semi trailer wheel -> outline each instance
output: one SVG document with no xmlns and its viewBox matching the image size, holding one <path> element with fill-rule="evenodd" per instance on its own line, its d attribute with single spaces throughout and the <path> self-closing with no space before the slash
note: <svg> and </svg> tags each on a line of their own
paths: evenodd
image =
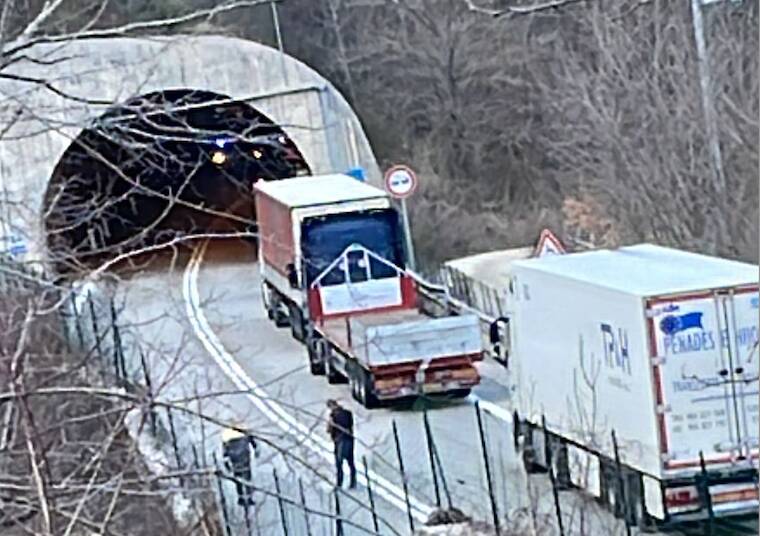
<svg viewBox="0 0 760 536">
<path fill-rule="evenodd" d="M 630 525 L 637 527 L 640 533 L 653 533 L 657 532 L 657 525 L 655 520 L 648 512 L 646 508 L 643 476 L 639 473 L 635 471 L 628 471 L 625 479 L 626 491 L 626 499 L 628 504 L 629 520 Z"/>
</svg>

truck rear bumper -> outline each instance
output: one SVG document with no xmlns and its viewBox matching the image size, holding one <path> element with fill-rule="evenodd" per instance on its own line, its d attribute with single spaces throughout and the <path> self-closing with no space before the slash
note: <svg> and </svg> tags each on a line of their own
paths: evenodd
<svg viewBox="0 0 760 536">
<path fill-rule="evenodd" d="M 376 377 L 375 384 L 375 393 L 378 399 L 386 400 L 411 397 L 429 394 L 442 394 L 470 389 L 480 382 L 480 376 L 476 368 L 470 364 L 453 369 L 430 369 L 426 371 L 424 383 L 417 382 L 417 372 L 408 373 L 402 376 L 397 376 L 390 378 Z"/>
<path fill-rule="evenodd" d="M 756 515 L 758 510 L 758 489 L 755 481 L 756 475 L 751 469 L 735 476 L 724 477 L 712 476 L 709 487 L 710 507 L 715 518 L 741 516 L 751 514 Z M 699 485 L 696 481 L 693 485 L 669 486 L 666 490 L 666 498 L 669 520 L 673 522 L 699 521 L 708 519 L 709 513 L 707 501 Z"/>
</svg>

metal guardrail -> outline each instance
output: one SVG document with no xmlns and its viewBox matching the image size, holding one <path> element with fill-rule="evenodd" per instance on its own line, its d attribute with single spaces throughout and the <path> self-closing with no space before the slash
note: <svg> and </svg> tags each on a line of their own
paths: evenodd
<svg viewBox="0 0 760 536">
<path fill-rule="evenodd" d="M 440 270 L 440 276 L 451 296 L 490 318 L 496 319 L 507 315 L 507 296 L 506 291 L 502 291 L 476 280 L 462 272 L 450 266 L 443 266 Z"/>
<path fill-rule="evenodd" d="M 424 278 L 419 274 L 407 270 L 407 274 L 418 284 L 418 292 L 428 299 L 442 307 L 450 311 L 460 313 L 468 313 L 475 314 L 484 323 L 491 325 L 498 317 L 493 316 L 481 310 L 462 299 L 457 297 L 446 284 L 436 283 Z"/>
</svg>

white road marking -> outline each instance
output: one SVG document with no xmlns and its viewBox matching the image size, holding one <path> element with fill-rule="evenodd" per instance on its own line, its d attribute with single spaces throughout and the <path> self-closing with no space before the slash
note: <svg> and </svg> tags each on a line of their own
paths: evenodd
<svg viewBox="0 0 760 536">
<path fill-rule="evenodd" d="M 332 446 L 327 439 L 316 435 L 308 428 L 285 410 L 251 379 L 223 345 L 210 326 L 206 317 L 201 308 L 201 301 L 198 289 L 198 276 L 200 266 L 206 246 L 204 245 L 195 252 L 188 265 L 183 276 L 183 294 L 188 318 L 197 336 L 205 348 L 226 375 L 238 389 L 252 391 L 248 398 L 261 412 L 282 430 L 299 438 L 305 446 L 331 464 L 333 460 L 333 451 Z M 403 490 L 372 470 L 368 471 L 373 487 L 373 491 L 400 510 L 407 511 Z M 410 495 L 409 500 L 413 517 L 423 523 L 432 511 L 432 507 L 423 503 Z M 359 462 L 357 466 L 358 480 L 361 485 L 366 486 L 363 463 Z"/>
</svg>

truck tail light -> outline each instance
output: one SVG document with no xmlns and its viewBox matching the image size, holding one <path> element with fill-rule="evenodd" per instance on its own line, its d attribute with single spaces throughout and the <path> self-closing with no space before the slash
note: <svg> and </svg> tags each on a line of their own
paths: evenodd
<svg viewBox="0 0 760 536">
<path fill-rule="evenodd" d="M 686 506 L 699 506 L 699 494 L 696 486 L 688 486 L 686 487 L 670 488 L 666 490 L 665 499 L 666 504 L 669 509 L 676 508 L 680 508 Z"/>
<path fill-rule="evenodd" d="M 397 390 L 414 383 L 414 375 L 407 375 L 407 376 L 384 378 L 376 378 L 374 383 L 377 390 L 380 391 L 392 391 Z"/>
</svg>

